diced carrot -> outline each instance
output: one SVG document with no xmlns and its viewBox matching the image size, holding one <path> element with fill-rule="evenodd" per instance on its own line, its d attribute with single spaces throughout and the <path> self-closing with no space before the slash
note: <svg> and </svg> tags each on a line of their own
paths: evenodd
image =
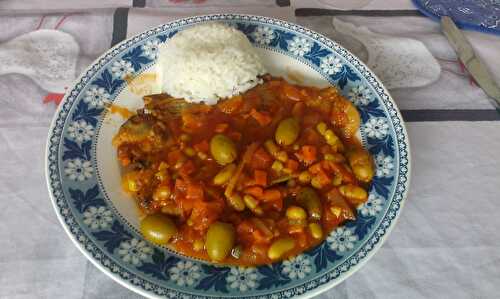
<svg viewBox="0 0 500 299">
<path fill-rule="evenodd" d="M 179 175 L 184 178 L 188 177 L 191 174 L 195 172 L 196 168 L 193 162 L 194 161 L 189 160 L 182 164 L 182 165 L 179 169 Z"/>
<path fill-rule="evenodd" d="M 254 187 L 249 187 L 244 190 L 243 192 L 247 194 L 251 195 L 257 198 L 258 198 L 262 197 L 264 192 L 262 188 L 258 186 L 252 186 Z"/>
<path fill-rule="evenodd" d="M 193 183 L 188 183 L 187 186 L 186 194 L 186 198 L 190 200 L 203 200 L 204 198 L 204 193 L 202 185 Z"/>
<path fill-rule="evenodd" d="M 298 88 L 292 85 L 288 84 L 283 84 L 282 87 L 282 91 L 283 93 L 288 99 L 296 101 L 302 101 L 304 98 L 304 96 L 303 96 Z"/>
<path fill-rule="evenodd" d="M 257 185 L 264 186 L 264 188 L 267 184 L 267 172 L 262 170 L 254 170 L 254 176 L 255 184 Z"/>
<path fill-rule="evenodd" d="M 269 124 L 272 120 L 272 119 L 268 114 L 264 112 L 260 112 L 252 108 L 251 112 L 250 110 L 250 114 L 261 126 L 265 126 Z"/>
<path fill-rule="evenodd" d="M 182 152 L 179 150 L 173 150 L 175 151 L 170 151 L 167 155 L 167 161 L 170 166 L 174 166 L 183 156 Z"/>
<path fill-rule="evenodd" d="M 241 140 L 242 136 L 241 132 L 233 131 L 226 134 L 230 139 L 237 141 Z"/>
<path fill-rule="evenodd" d="M 176 191 L 185 192 L 186 192 L 187 186 L 186 182 L 182 179 L 179 179 L 179 178 L 175 180 L 175 186 L 174 186 Z"/>
<path fill-rule="evenodd" d="M 292 159 L 288 159 L 286 163 L 286 168 L 291 170 L 293 172 L 297 171 L 298 167 L 299 167 L 299 163 L 296 161 Z"/>
<path fill-rule="evenodd" d="M 307 233 L 304 231 L 294 234 L 294 238 L 297 242 L 299 246 L 300 247 L 302 248 L 307 246 L 308 242 L 307 241 Z"/>
<path fill-rule="evenodd" d="M 265 244 L 269 243 L 272 237 L 271 238 L 267 236 L 261 231 L 259 229 L 255 229 L 252 234 L 254 241 L 256 244 L 260 244 L 264 243 Z"/>
<path fill-rule="evenodd" d="M 209 150 L 209 144 L 207 140 L 204 140 L 194 145 L 193 146 L 196 151 L 203 152 L 208 152 Z"/>
<path fill-rule="evenodd" d="M 215 222 L 224 208 L 224 201 L 220 200 L 215 200 L 208 202 L 198 200 L 194 200 L 194 202 L 191 215 L 189 219 L 192 223 L 193 229 L 201 231 L 205 231 L 211 223 Z"/>
<path fill-rule="evenodd" d="M 322 170 L 316 174 L 316 177 L 318 178 L 320 186 L 325 186 L 331 183 L 332 179 Z"/>
<path fill-rule="evenodd" d="M 294 104 L 292 111 L 292 115 L 298 118 L 301 118 L 304 113 L 305 107 L 305 106 L 304 102 L 298 102 Z"/>
<path fill-rule="evenodd" d="M 317 151 L 316 147 L 309 145 L 303 145 L 301 149 L 302 153 L 302 157 L 305 163 L 308 164 L 312 164 L 316 159 Z"/>
<path fill-rule="evenodd" d="M 182 213 L 186 218 L 193 209 L 194 205 L 194 201 L 185 197 L 180 197 L 176 199 L 176 202 L 179 208 L 182 212 Z"/>
<path fill-rule="evenodd" d="M 289 225 L 288 229 L 288 233 L 293 235 L 298 234 L 304 231 L 304 226 L 295 224 L 296 225 Z"/>
<path fill-rule="evenodd" d="M 262 147 L 259 147 L 255 153 L 254 154 L 250 166 L 255 169 L 265 169 L 269 168 L 272 162 L 272 156 L 267 153 Z"/>
<path fill-rule="evenodd" d="M 283 198 L 281 197 L 275 200 L 271 201 L 267 201 L 266 204 L 270 204 L 271 207 L 278 211 L 281 211 L 283 208 Z"/>
<path fill-rule="evenodd" d="M 344 164 L 340 163 L 336 163 L 332 161 L 327 161 L 325 160 L 321 162 L 327 170 L 329 170 L 342 177 L 342 182 L 347 183 L 352 183 L 356 181 L 356 180 L 352 172 L 350 172 Z"/>
<path fill-rule="evenodd" d="M 308 169 L 310 173 L 315 174 L 320 173 L 318 172 L 322 171 L 322 164 L 318 162 L 319 163 L 316 163 L 309 167 Z"/>
<path fill-rule="evenodd" d="M 221 102 L 217 104 L 218 108 L 223 112 L 227 114 L 232 114 L 236 112 L 240 109 L 243 104 L 243 99 L 241 95 L 237 95 L 227 100 Z"/>
<path fill-rule="evenodd" d="M 216 125 L 214 130 L 218 133 L 222 133 L 227 129 L 229 125 L 226 123 L 220 123 Z"/>
<path fill-rule="evenodd" d="M 190 113 L 183 113 L 182 116 L 182 120 L 185 127 L 191 130 L 195 130 L 201 128 L 205 126 L 207 121 L 206 115 L 202 115 Z"/>
<path fill-rule="evenodd" d="M 273 201 L 278 200 L 282 198 L 282 196 L 281 192 L 277 189 L 266 189 L 260 197 L 261 200 L 266 201 Z"/>
</svg>

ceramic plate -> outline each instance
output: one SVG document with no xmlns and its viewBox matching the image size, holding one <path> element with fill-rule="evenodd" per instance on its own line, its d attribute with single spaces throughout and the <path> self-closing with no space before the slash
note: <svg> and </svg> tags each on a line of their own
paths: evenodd
<svg viewBox="0 0 500 299">
<path fill-rule="evenodd" d="M 148 297 L 191 298 L 235 297 L 242 298 L 287 298 L 297 296 L 310 297 L 336 285 L 361 267 L 383 243 L 399 215 L 408 190 L 410 163 L 409 145 L 406 131 L 399 111 L 384 86 L 361 61 L 336 43 L 321 35 L 300 26 L 279 20 L 256 16 L 221 14 L 187 18 L 156 27 L 116 45 L 91 65 L 68 91 L 55 116 L 48 136 L 46 170 L 48 187 L 58 218 L 71 239 L 87 258 L 107 275 L 128 288 Z M 134 201 L 122 192 L 120 185 L 120 170 L 111 141 L 124 119 L 118 115 L 109 113 L 105 106 L 111 103 L 134 109 L 142 106 L 141 95 L 156 92 L 154 72 L 159 43 L 166 43 L 178 32 L 190 26 L 211 21 L 219 21 L 235 27 L 244 33 L 258 50 L 271 74 L 286 77 L 290 80 L 299 80 L 302 84 L 322 86 L 334 85 L 359 108 L 362 119 L 360 135 L 364 145 L 375 156 L 376 172 L 369 194 L 369 201 L 358 208 L 356 220 L 334 230 L 322 244 L 290 260 L 254 268 L 219 266 L 185 257 L 145 241 L 138 231 L 138 213 Z"/>
</svg>

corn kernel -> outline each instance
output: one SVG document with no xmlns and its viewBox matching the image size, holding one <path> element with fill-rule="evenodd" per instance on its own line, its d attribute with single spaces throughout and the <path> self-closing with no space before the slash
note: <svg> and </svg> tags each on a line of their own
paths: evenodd
<svg viewBox="0 0 500 299">
<path fill-rule="evenodd" d="M 322 135 L 324 135 L 327 129 L 327 127 L 326 123 L 322 122 L 321 122 L 317 124 L 316 128 L 318 132 Z"/>
<path fill-rule="evenodd" d="M 202 152 L 198 152 L 197 154 L 198 158 L 200 158 L 201 160 L 205 160 L 209 157 L 208 156 L 206 153 Z"/>
<path fill-rule="evenodd" d="M 316 239 L 321 239 L 323 236 L 323 231 L 321 225 L 317 223 L 310 223 L 309 225 L 309 229 L 312 237 Z"/>
<path fill-rule="evenodd" d="M 196 239 L 193 243 L 193 250 L 197 252 L 198 252 L 202 250 L 203 250 L 204 246 L 204 242 L 202 240 L 198 239 Z"/>
<path fill-rule="evenodd" d="M 317 189 L 321 189 L 322 187 L 321 182 L 320 184 L 320 179 L 317 177 L 313 177 L 311 180 L 311 186 Z"/>
<path fill-rule="evenodd" d="M 139 189 L 139 184 L 137 184 L 137 182 L 133 179 L 128 179 L 128 188 L 131 192 L 135 192 L 139 191 L 140 187 Z"/>
<path fill-rule="evenodd" d="M 307 214 L 305 210 L 303 208 L 296 206 L 289 206 L 286 211 L 286 215 L 289 220 L 296 221 L 302 221 L 306 219 L 307 218 Z"/>
<path fill-rule="evenodd" d="M 330 209 L 330 210 L 334 216 L 335 215 L 338 219 L 340 216 L 342 211 L 341 208 L 334 206 L 333 205 Z"/>
<path fill-rule="evenodd" d="M 236 194 L 232 194 L 230 197 L 226 197 L 227 201 L 231 207 L 237 211 L 243 211 L 245 208 L 245 204 L 243 200 L 240 195 Z"/>
<path fill-rule="evenodd" d="M 324 157 L 325 160 L 330 161 L 334 161 L 335 159 L 334 155 L 330 154 L 325 154 Z"/>
<path fill-rule="evenodd" d="M 311 179 L 311 176 L 309 172 L 308 171 L 304 171 L 300 173 L 298 178 L 300 183 L 305 184 L 309 183 Z"/>
<path fill-rule="evenodd" d="M 196 151 L 191 147 L 186 147 L 184 150 L 184 152 L 187 156 L 192 157 L 196 155 Z"/>
<path fill-rule="evenodd" d="M 286 152 L 284 151 L 279 151 L 276 155 L 276 159 L 277 159 L 282 162 L 284 163 L 288 161 L 288 156 Z"/>
<path fill-rule="evenodd" d="M 284 167 L 282 163 L 282 162 L 275 160 L 277 161 L 274 161 L 271 167 L 271 168 L 277 172 L 280 172 L 283 168 Z"/>
<path fill-rule="evenodd" d="M 335 175 L 333 179 L 332 180 L 332 185 L 336 187 L 341 185 L 342 181 L 342 176 L 340 175 Z"/>
<path fill-rule="evenodd" d="M 256 208 L 258 206 L 258 202 L 257 201 L 253 196 L 249 195 L 244 195 L 243 199 L 245 204 L 248 208 L 252 210 Z"/>
<path fill-rule="evenodd" d="M 339 139 L 332 130 L 326 130 L 324 136 L 326 141 L 329 145 L 333 145 L 337 144 L 340 140 Z"/>
<path fill-rule="evenodd" d="M 191 140 L 191 136 L 187 134 L 184 133 L 180 135 L 180 140 L 184 142 L 187 142 Z"/>
<path fill-rule="evenodd" d="M 219 171 L 213 179 L 213 183 L 216 185 L 223 185 L 230 180 L 234 173 L 235 173 L 237 166 L 233 163 L 226 165 L 223 169 Z"/>
<path fill-rule="evenodd" d="M 279 148 L 273 141 L 269 139 L 270 140 L 265 141 L 264 146 L 269 153 L 273 156 L 277 155 L 278 151 L 279 153 Z"/>
</svg>

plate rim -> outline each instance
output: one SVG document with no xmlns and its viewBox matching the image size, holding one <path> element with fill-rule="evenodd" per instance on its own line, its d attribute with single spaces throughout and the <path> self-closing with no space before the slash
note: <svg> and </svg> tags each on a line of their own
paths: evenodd
<svg viewBox="0 0 500 299">
<path fill-rule="evenodd" d="M 405 189 L 401 194 L 401 199 L 394 217 L 382 236 L 380 236 L 378 241 L 360 262 L 354 265 L 336 279 L 332 279 L 300 294 L 295 298 L 310 298 L 333 288 L 358 271 L 375 255 L 385 242 L 397 223 L 407 199 L 411 183 L 412 169 L 411 147 L 406 124 L 396 103 L 383 83 L 369 67 L 354 54 L 330 38 L 322 34 L 295 23 L 281 19 L 250 14 L 228 13 L 216 13 L 214 14 L 203 14 L 180 18 L 149 28 L 118 43 L 107 50 L 88 65 L 72 83 L 65 93 L 53 116 L 49 127 L 45 150 L 45 175 L 49 196 L 56 215 L 62 227 L 73 243 L 78 249 L 92 264 L 109 277 L 126 288 L 148 298 L 163 298 L 163 297 L 138 285 L 132 284 L 102 265 L 98 260 L 93 257 L 87 249 L 76 239 L 76 235 L 71 232 L 60 211 L 51 184 L 49 161 L 51 138 L 57 125 L 57 119 L 65 103 L 69 101 L 70 93 L 88 72 L 106 56 L 132 40 L 151 30 L 155 31 L 167 25 L 183 21 L 201 19 L 193 24 L 199 24 L 218 20 L 204 20 L 207 18 L 222 17 L 222 20 L 232 20 L 240 18 L 244 21 L 255 21 L 260 22 L 264 20 L 280 23 L 278 26 L 289 24 L 289 30 L 303 34 L 308 32 L 318 36 L 308 36 L 324 44 L 329 42 L 338 47 L 334 52 L 341 50 L 345 51 L 344 57 L 350 55 L 355 58 L 360 67 L 364 67 L 380 86 L 388 98 L 379 100 L 392 103 L 392 107 L 396 113 L 396 118 L 400 120 L 399 124 L 402 128 L 403 142 L 406 146 L 407 156 L 407 168 L 406 179 L 404 183 Z M 299 286 L 291 286 L 268 294 L 244 296 L 249 298 L 279 294 Z M 301 283 L 304 285 L 311 281 L 319 279 L 327 274 Z M 179 295 L 185 292 L 174 289 L 170 289 Z M 201 297 L 191 293 L 186 293 L 195 298 Z M 208 298 L 218 298 L 209 294 Z M 234 296 L 218 296 L 222 297 L 231 298 Z M 179 27 L 192 24 L 186 23 Z M 328 44 L 328 48 L 334 48 Z M 229 19 L 229 15 L 234 18 Z"/>
</svg>

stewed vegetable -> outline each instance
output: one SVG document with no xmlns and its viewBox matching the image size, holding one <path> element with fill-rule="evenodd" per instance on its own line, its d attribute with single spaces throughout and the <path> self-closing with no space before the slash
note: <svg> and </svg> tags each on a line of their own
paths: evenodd
<svg viewBox="0 0 500 299">
<path fill-rule="evenodd" d="M 122 183 L 124 190 L 133 196 L 146 216 L 141 222 L 141 231 L 147 240 L 160 245 L 165 245 L 184 254 L 218 263 L 248 266 L 269 263 L 294 256 L 322 242 L 334 228 L 356 218 L 356 207 L 366 202 L 368 195 L 367 190 L 374 174 L 373 159 L 355 138 L 360 119 L 356 108 L 333 88 L 322 89 L 292 85 L 282 79 L 265 76 L 263 83 L 244 93 L 210 106 L 202 104 L 183 104 L 182 100 L 163 95 L 145 96 L 145 107 L 123 125 L 113 142 L 117 149 L 119 161 L 123 167 Z"/>
</svg>

